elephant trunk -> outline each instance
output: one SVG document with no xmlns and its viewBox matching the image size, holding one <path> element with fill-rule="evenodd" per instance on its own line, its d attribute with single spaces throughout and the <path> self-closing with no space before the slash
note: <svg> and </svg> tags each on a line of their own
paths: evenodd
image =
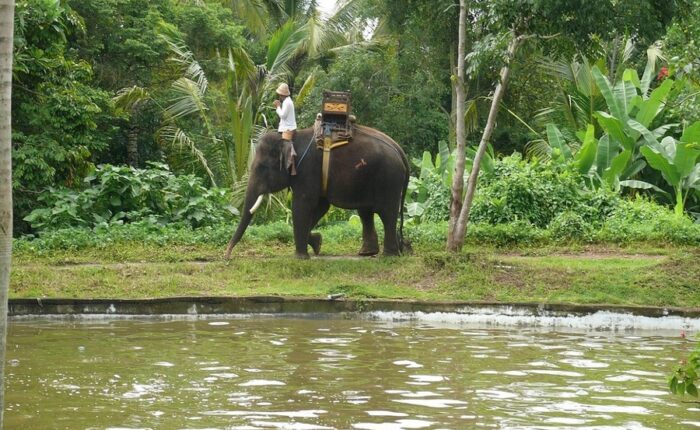
<svg viewBox="0 0 700 430">
<path fill-rule="evenodd" d="M 224 257 L 229 260 L 232 250 L 242 237 L 251 221 L 254 213 L 258 208 L 262 202 L 263 198 L 263 194 L 258 194 L 249 190 L 247 193 L 243 212 L 238 226 L 229 243 Z"/>
</svg>

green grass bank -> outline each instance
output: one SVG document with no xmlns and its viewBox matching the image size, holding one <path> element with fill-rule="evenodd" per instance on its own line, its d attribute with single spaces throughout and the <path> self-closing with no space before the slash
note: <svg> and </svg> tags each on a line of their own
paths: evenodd
<svg viewBox="0 0 700 430">
<path fill-rule="evenodd" d="M 222 258 L 230 227 L 207 232 L 155 230 L 139 235 L 137 231 L 113 229 L 109 232 L 69 231 L 32 240 L 23 239 L 15 243 L 10 291 L 10 298 L 154 298 L 176 296 L 241 296 L 264 295 L 319 297 L 340 293 L 349 298 L 371 298 L 449 301 L 460 300 L 516 303 L 525 302 L 662 306 L 690 308 L 700 307 L 700 247 L 653 242 L 604 243 L 508 242 L 480 242 L 478 237 L 471 237 L 460 255 L 443 252 L 444 241 L 440 230 L 408 233 L 414 239 L 412 255 L 392 258 L 379 257 L 361 258 L 355 255 L 361 243 L 357 227 L 333 226 L 322 229 L 324 243 L 321 256 L 299 261 L 293 257 L 291 227 L 279 224 L 254 226 L 228 262 Z"/>
</svg>

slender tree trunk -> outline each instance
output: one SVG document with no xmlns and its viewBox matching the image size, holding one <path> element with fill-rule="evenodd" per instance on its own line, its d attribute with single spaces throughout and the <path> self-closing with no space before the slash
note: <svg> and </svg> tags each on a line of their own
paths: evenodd
<svg viewBox="0 0 700 430">
<path fill-rule="evenodd" d="M 139 167 L 138 137 L 138 128 L 135 124 L 131 124 L 128 133 L 127 148 L 127 164 L 135 168 Z"/>
<path fill-rule="evenodd" d="M 448 141 L 450 150 L 453 150 L 456 146 L 456 110 L 457 102 L 456 85 L 451 85 L 451 98 L 450 121 L 450 125 Z M 457 67 L 455 63 L 457 58 L 456 53 L 457 47 L 453 41 L 450 46 L 450 70 L 455 71 Z"/>
<path fill-rule="evenodd" d="M 523 37 L 518 35 L 510 41 L 508 46 L 506 63 L 502 68 L 500 74 L 500 80 L 495 89 L 486 125 L 474 159 L 467 185 L 467 192 L 455 225 L 454 236 L 448 239 L 448 250 L 455 252 L 460 252 L 463 246 L 467 229 L 473 197 L 475 192 L 480 168 L 480 164 L 493 131 L 495 125 L 500 103 L 505 93 L 510 72 L 510 63 Z"/>
<path fill-rule="evenodd" d="M 456 76 L 453 74 L 453 87 L 456 98 L 456 116 L 455 120 L 456 138 L 456 162 L 452 185 L 452 195 L 450 209 L 449 228 L 447 242 L 447 248 L 452 251 L 456 245 L 456 231 L 458 218 L 462 208 L 462 197 L 464 185 L 463 179 L 465 167 L 466 134 L 464 117 L 465 111 L 465 101 L 466 97 L 464 84 L 465 70 L 466 8 L 466 0 L 460 0 L 459 29 L 457 55 L 457 65 Z"/>
<path fill-rule="evenodd" d="M 0 0 L 0 428 L 3 428 L 4 394 L 4 373 L 7 320 L 7 304 L 8 298 L 12 240 L 12 197 L 11 164 L 11 89 L 12 69 L 14 0 Z"/>
</svg>

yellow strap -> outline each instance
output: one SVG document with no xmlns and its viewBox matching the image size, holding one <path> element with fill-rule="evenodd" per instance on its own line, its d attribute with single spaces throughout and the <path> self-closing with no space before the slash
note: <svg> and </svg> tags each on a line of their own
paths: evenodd
<svg viewBox="0 0 700 430">
<path fill-rule="evenodd" d="M 348 143 L 348 140 L 340 141 L 333 143 L 330 136 L 324 137 L 322 146 L 317 145 L 318 148 L 323 150 L 322 173 L 322 196 L 326 196 L 328 180 L 329 169 L 330 163 L 330 154 L 331 150 Z"/>
</svg>

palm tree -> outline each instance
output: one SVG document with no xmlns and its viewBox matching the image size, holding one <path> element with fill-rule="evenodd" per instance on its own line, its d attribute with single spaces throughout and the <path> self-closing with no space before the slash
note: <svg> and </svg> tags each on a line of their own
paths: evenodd
<svg viewBox="0 0 700 430">
<path fill-rule="evenodd" d="M 7 327 L 7 309 L 12 239 L 12 199 L 11 176 L 11 93 L 14 10 L 14 0 L 0 0 L 0 429 L 3 425 L 4 395 L 4 377 L 5 347 Z"/>
<path fill-rule="evenodd" d="M 335 16 L 326 21 L 321 20 L 314 0 L 304 1 L 251 1 L 237 2 L 235 10 L 251 14 L 255 23 L 262 7 L 267 11 L 267 17 L 263 21 L 269 28 L 277 28 L 268 35 L 266 62 L 258 65 L 242 47 L 230 49 L 228 53 L 228 74 L 225 84 L 228 118 L 223 120 L 231 135 L 231 139 L 218 139 L 211 128 L 215 119 L 210 119 L 210 109 L 207 105 L 205 95 L 207 82 L 206 77 L 189 50 L 183 44 L 171 43 L 174 58 L 182 65 L 187 74 L 173 85 L 179 96 L 174 103 L 166 109 L 166 118 L 175 119 L 196 113 L 205 127 L 207 144 L 220 147 L 228 179 L 233 183 L 241 180 L 246 173 L 253 142 L 268 126 L 266 114 L 274 87 L 281 81 L 286 81 L 293 87 L 296 76 L 304 69 L 313 69 L 314 63 L 329 50 L 348 45 L 352 40 L 343 35 L 352 27 L 352 13 L 356 0 L 345 1 Z M 173 125 L 165 130 L 165 137 L 172 143 L 188 147 L 198 154 L 204 154 L 203 149 L 197 149 L 197 142 L 182 130 Z M 297 104 L 301 103 L 314 84 L 314 71 L 312 70 L 301 87 L 297 89 Z M 198 156 L 202 164 L 206 165 L 205 159 Z"/>
<path fill-rule="evenodd" d="M 190 49 L 174 33 L 166 37 L 172 53 L 171 60 L 180 67 L 182 75 L 171 86 L 172 100 L 160 107 L 163 113 L 163 124 L 156 136 L 160 143 L 171 148 L 188 149 L 213 183 L 228 183 L 235 189 L 235 184 L 244 178 L 255 139 L 269 127 L 266 114 L 271 112 L 270 105 L 274 87 L 281 81 L 287 81 L 293 88 L 295 79 L 303 70 L 311 70 L 304 82 L 296 91 L 295 101 L 299 106 L 314 85 L 316 63 L 332 49 L 349 45 L 358 40 L 354 17 L 359 1 L 345 0 L 334 16 L 325 21 L 321 19 L 315 0 L 245 0 L 231 3 L 231 7 L 241 19 L 245 20 L 252 35 L 267 39 L 266 62 L 257 65 L 243 47 L 228 49 L 228 69 L 223 88 L 225 106 L 215 106 L 208 92 L 210 83 L 204 71 Z M 156 98 L 146 89 L 138 87 L 121 89 L 115 98 L 117 106 L 134 115 L 145 101 L 155 102 Z M 199 132 L 191 128 L 193 123 L 202 125 Z M 228 132 L 222 134 L 222 128 Z"/>
</svg>

